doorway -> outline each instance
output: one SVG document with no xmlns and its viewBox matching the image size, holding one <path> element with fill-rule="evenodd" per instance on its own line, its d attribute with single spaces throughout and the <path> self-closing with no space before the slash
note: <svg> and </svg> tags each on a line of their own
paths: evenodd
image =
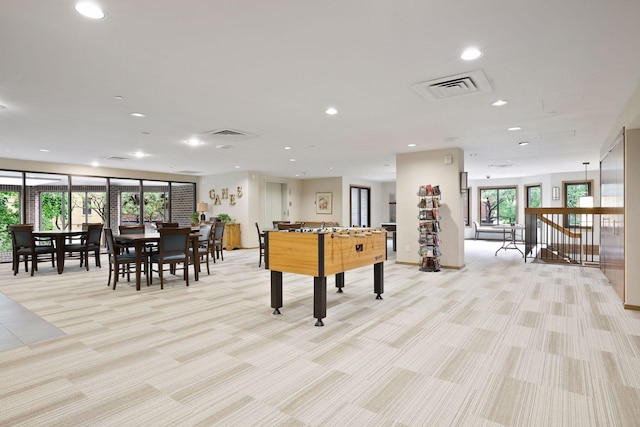
<svg viewBox="0 0 640 427">
<path fill-rule="evenodd" d="M 264 228 L 272 228 L 273 221 L 284 221 L 289 220 L 288 199 L 288 187 L 286 183 L 266 182 L 265 215 L 265 221 Z"/>
</svg>

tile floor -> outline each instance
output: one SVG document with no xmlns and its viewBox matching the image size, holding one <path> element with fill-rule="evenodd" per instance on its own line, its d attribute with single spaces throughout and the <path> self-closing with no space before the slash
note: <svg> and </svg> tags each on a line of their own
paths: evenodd
<svg viewBox="0 0 640 427">
<path fill-rule="evenodd" d="M 10 298 L 0 292 L 0 351 L 4 351 L 9 349 L 26 345 L 63 335 L 66 335 L 61 330 L 44 320 Z"/>
</svg>

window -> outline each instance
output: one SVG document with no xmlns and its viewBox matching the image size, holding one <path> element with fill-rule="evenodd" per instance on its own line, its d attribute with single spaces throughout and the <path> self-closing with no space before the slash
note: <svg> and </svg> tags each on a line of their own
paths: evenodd
<svg viewBox="0 0 640 427">
<path fill-rule="evenodd" d="M 25 196 L 27 201 L 34 200 L 38 202 L 35 206 L 28 204 L 26 212 L 26 223 L 32 223 L 36 225 L 37 230 L 70 230 L 70 206 L 69 179 L 68 175 L 62 175 L 38 173 L 28 173 L 25 175 L 26 181 Z"/>
<path fill-rule="evenodd" d="M 526 189 L 526 197 L 527 195 L 526 203 L 526 207 L 531 208 L 537 208 L 541 207 L 541 185 L 530 185 L 525 187 Z"/>
<path fill-rule="evenodd" d="M 580 182 L 563 182 L 563 186 L 564 206 L 567 208 L 575 208 L 580 207 L 580 197 L 592 196 L 592 181 L 582 181 Z M 582 215 L 568 214 L 570 215 L 565 215 L 564 224 L 569 227 L 591 226 L 586 221 L 582 221 L 587 219 L 587 215 L 580 216 Z"/>
<path fill-rule="evenodd" d="M 108 211 L 107 198 L 107 182 L 106 178 L 75 176 L 71 176 L 72 185 L 71 202 L 71 213 L 72 229 L 80 229 L 83 223 L 100 223 L 107 224 L 107 215 Z"/>
<path fill-rule="evenodd" d="M 366 187 L 362 187 L 350 186 L 350 201 L 351 223 L 352 226 L 366 227 L 371 225 L 370 222 L 370 188 Z"/>
<path fill-rule="evenodd" d="M 516 187 L 496 187 L 492 188 L 479 188 L 479 202 L 480 222 L 483 224 L 509 224 L 517 222 L 517 192 Z"/>
<path fill-rule="evenodd" d="M 169 221 L 169 182 L 151 181 L 144 180 L 143 183 L 143 195 L 144 199 L 143 210 L 143 217 L 144 223 L 147 228 L 150 228 L 152 223 Z M 175 221 L 181 224 L 190 223 L 183 220 L 177 220 L 177 216 Z M 194 210 L 191 207 L 192 204 L 188 204 L 190 210 Z"/>
</svg>

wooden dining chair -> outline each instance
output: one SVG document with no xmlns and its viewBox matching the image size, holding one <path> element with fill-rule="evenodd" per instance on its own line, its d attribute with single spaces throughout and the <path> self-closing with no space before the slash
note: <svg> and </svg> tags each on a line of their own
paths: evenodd
<svg viewBox="0 0 640 427">
<path fill-rule="evenodd" d="M 302 229 L 302 223 L 281 223 L 277 224 L 277 229 L 280 230 Z"/>
<path fill-rule="evenodd" d="M 52 267 L 55 267 L 55 256 L 56 250 L 50 238 L 46 239 L 38 239 L 33 234 L 33 224 L 10 224 L 9 228 L 12 240 L 13 266 L 14 276 L 19 272 L 20 257 L 24 258 L 25 266 L 25 272 L 28 272 L 28 261 L 31 260 L 31 276 L 37 271 L 38 255 L 51 254 L 51 259 Z"/>
<path fill-rule="evenodd" d="M 177 222 L 157 222 L 156 225 L 157 229 L 166 228 L 177 228 L 179 227 L 179 223 Z"/>
<path fill-rule="evenodd" d="M 163 280 L 164 265 L 168 264 L 171 268 L 183 263 L 184 277 L 187 286 L 189 286 L 189 280 L 188 269 L 190 257 L 189 254 L 189 243 L 191 228 L 162 228 L 157 231 L 161 234 L 158 245 L 158 252 L 154 253 L 149 256 L 150 269 L 146 279 L 151 283 L 153 272 L 153 264 L 157 264 L 160 281 L 160 287 L 163 289 L 164 278 Z"/>
<path fill-rule="evenodd" d="M 79 243 L 69 243 L 64 245 L 64 252 L 72 254 L 77 251 L 80 255 L 80 268 L 84 264 L 87 271 L 89 270 L 89 265 L 88 261 L 90 252 L 94 253 L 96 267 L 101 267 L 100 260 L 100 253 L 103 224 L 101 223 L 91 223 L 86 225 L 86 236 L 84 236 Z"/>
<path fill-rule="evenodd" d="M 214 238 L 214 228 L 213 224 L 204 224 L 200 229 L 200 233 L 201 235 L 198 241 L 197 257 L 193 261 L 201 264 L 203 260 L 206 262 L 207 274 L 210 274 L 210 266 L 209 262 L 210 256 L 213 252 Z"/>
<path fill-rule="evenodd" d="M 264 235 L 260 230 L 258 222 L 256 222 L 255 225 L 257 230 L 259 245 L 259 267 L 261 267 L 261 263 L 263 259 L 264 255 L 265 248 Z"/>
<path fill-rule="evenodd" d="M 214 263 L 216 262 L 216 258 L 220 259 L 224 261 L 223 251 L 224 241 L 225 222 L 214 222 L 214 232 L 213 245 L 211 254 L 213 257 Z M 214 250 L 215 252 L 215 257 L 214 254 Z"/>
<path fill-rule="evenodd" d="M 126 253 L 126 246 L 116 243 L 111 228 L 105 228 L 104 231 L 108 257 L 109 261 L 109 276 L 107 286 L 110 286 L 112 273 L 114 273 L 113 291 L 114 289 L 115 291 L 118 280 L 119 273 L 122 267 L 122 272 L 127 274 L 127 281 L 130 281 L 131 265 L 134 265 L 134 271 L 135 273 L 136 257 L 135 253 Z"/>
</svg>

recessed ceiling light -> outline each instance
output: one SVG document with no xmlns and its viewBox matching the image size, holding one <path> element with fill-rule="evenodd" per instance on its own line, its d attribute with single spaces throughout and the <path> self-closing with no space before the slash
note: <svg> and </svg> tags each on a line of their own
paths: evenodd
<svg viewBox="0 0 640 427">
<path fill-rule="evenodd" d="M 134 117 L 141 117 L 139 118 L 145 117 L 145 114 L 137 112 L 133 112 L 129 114 Z"/>
<path fill-rule="evenodd" d="M 528 145 L 529 143 L 530 142 L 522 141 L 524 142 L 519 142 L 519 145 L 524 146 Z"/>
<path fill-rule="evenodd" d="M 235 165 L 234 168 L 238 169 L 241 167 L 239 165 Z"/>
<path fill-rule="evenodd" d="M 123 100 L 124 98 L 125 97 L 121 96 L 117 95 L 119 96 L 114 96 L 114 99 L 119 100 Z"/>
<path fill-rule="evenodd" d="M 41 149 L 38 151 L 45 152 L 50 152 L 50 150 L 48 149 Z"/>
<path fill-rule="evenodd" d="M 96 4 L 92 2 L 88 1 L 80 1 L 75 4 L 75 10 L 82 15 L 89 18 L 94 19 L 102 19 L 105 15 L 101 8 Z"/>
<path fill-rule="evenodd" d="M 511 127 L 507 129 L 510 131 L 512 131 L 521 130 L 522 128 L 518 126 L 514 126 L 516 127 Z"/>
<path fill-rule="evenodd" d="M 133 154 L 136 157 L 140 158 L 145 157 L 145 153 L 141 151 L 138 151 Z"/>
<path fill-rule="evenodd" d="M 508 102 L 505 100 L 497 100 L 490 105 L 495 106 L 502 106 L 507 104 Z"/>
<path fill-rule="evenodd" d="M 412 144 L 408 144 L 408 147 L 416 147 L 416 144 L 414 143 L 410 143 Z"/>
<path fill-rule="evenodd" d="M 215 148 L 220 149 L 231 149 L 232 147 L 231 145 L 225 144 L 217 144 L 215 147 Z"/>
<path fill-rule="evenodd" d="M 203 144 L 203 142 L 195 138 L 191 138 L 192 139 L 185 140 L 184 143 L 188 144 L 186 145 L 197 146 Z"/>
<path fill-rule="evenodd" d="M 291 147 L 287 146 L 285 146 L 284 149 L 287 150 L 291 150 Z"/>
<path fill-rule="evenodd" d="M 469 156 L 472 157 L 477 157 L 478 154 L 476 153 L 470 153 Z"/>
<path fill-rule="evenodd" d="M 93 161 L 92 163 L 91 161 L 91 166 L 95 167 L 99 166 L 99 163 L 97 161 Z"/>
<path fill-rule="evenodd" d="M 330 108 L 327 108 L 325 112 L 326 112 L 327 115 L 336 115 L 338 113 L 337 109 L 333 107 L 328 107 Z"/>
<path fill-rule="evenodd" d="M 295 162 L 297 160 L 292 158 L 288 160 L 291 162 Z"/>
<path fill-rule="evenodd" d="M 460 56 L 461 59 L 466 60 L 468 61 L 473 60 L 480 58 L 483 54 L 483 52 L 479 49 L 475 47 L 470 47 L 466 49 L 465 49 Z"/>
</svg>

